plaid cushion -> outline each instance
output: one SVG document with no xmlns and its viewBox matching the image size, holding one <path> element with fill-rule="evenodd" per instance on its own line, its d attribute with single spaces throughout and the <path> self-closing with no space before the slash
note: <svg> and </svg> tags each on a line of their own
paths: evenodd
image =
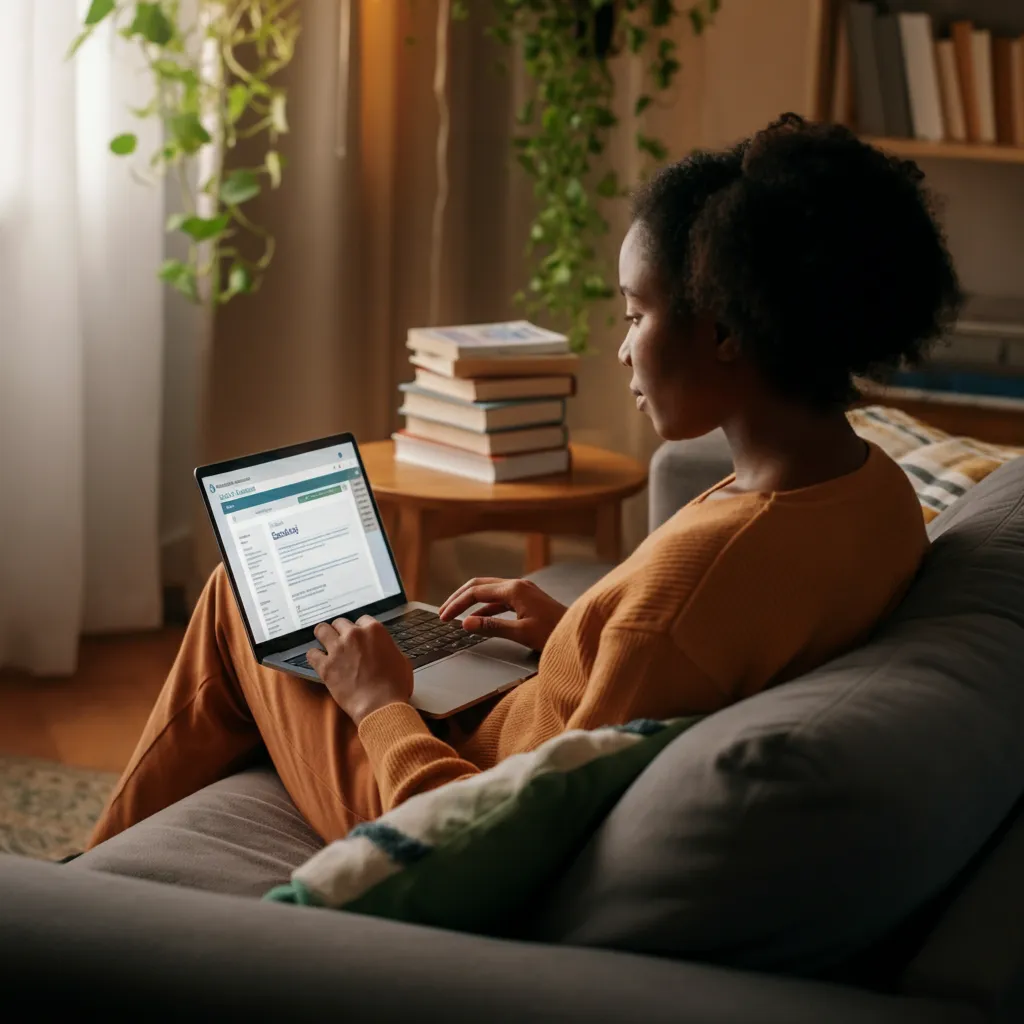
<svg viewBox="0 0 1024 1024">
<path fill-rule="evenodd" d="M 952 504 L 968 490 L 1000 466 L 1024 453 L 1024 449 L 998 446 L 968 438 L 951 436 L 897 409 L 874 405 L 851 410 L 847 415 L 859 436 L 876 444 L 903 468 L 914 487 L 922 506 L 925 521 L 929 522 Z"/>
</svg>

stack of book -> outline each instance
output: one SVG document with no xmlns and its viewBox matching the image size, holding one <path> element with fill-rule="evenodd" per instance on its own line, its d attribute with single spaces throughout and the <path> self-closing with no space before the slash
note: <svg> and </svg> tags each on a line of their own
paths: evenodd
<svg viewBox="0 0 1024 1024">
<path fill-rule="evenodd" d="M 565 472 L 569 467 L 568 433 L 565 424 L 566 398 L 574 393 L 578 356 L 570 354 L 566 337 L 523 321 L 505 323 L 412 329 L 408 333 L 407 345 L 416 379 L 399 386 L 402 393 L 401 415 L 405 418 L 404 428 L 394 435 L 396 460 L 491 483 Z"/>
<path fill-rule="evenodd" d="M 872 136 L 1024 146 L 1024 37 L 1001 38 L 965 19 L 951 23 L 949 38 L 937 39 L 929 13 L 889 13 L 869 2 L 850 2 L 839 28 L 831 113 L 836 122 L 855 125 L 860 132 Z"/>
<path fill-rule="evenodd" d="M 887 380 L 893 387 L 959 395 L 984 396 L 1003 399 L 1024 400 L 1024 299 L 972 295 L 968 300 L 952 333 L 936 346 L 925 363 L 918 367 L 900 369 Z"/>
</svg>

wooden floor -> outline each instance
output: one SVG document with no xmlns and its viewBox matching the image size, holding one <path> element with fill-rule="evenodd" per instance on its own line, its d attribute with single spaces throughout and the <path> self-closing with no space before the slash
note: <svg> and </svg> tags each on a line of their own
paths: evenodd
<svg viewBox="0 0 1024 1024">
<path fill-rule="evenodd" d="M 174 658 L 184 632 L 182 628 L 169 628 L 149 633 L 83 639 L 78 672 L 71 678 L 40 679 L 0 670 L 0 754 L 40 757 L 73 765 L 119 771 L 125 766 Z"/>
</svg>

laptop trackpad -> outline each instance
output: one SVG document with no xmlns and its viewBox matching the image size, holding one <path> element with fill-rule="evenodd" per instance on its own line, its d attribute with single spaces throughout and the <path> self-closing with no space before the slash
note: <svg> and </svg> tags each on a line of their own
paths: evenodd
<svg viewBox="0 0 1024 1024">
<path fill-rule="evenodd" d="M 478 655 L 468 651 L 423 667 L 415 672 L 412 705 L 425 714 L 437 717 L 450 715 L 501 691 L 509 689 L 535 673 L 535 669 L 528 666 L 518 666 Z"/>
</svg>

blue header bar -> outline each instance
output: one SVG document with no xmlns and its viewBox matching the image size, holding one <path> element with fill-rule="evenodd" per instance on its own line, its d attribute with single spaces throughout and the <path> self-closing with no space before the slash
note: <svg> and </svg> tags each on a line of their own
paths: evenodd
<svg viewBox="0 0 1024 1024">
<path fill-rule="evenodd" d="M 228 514 L 321 488 L 333 484 L 359 478 L 361 474 L 358 466 L 348 469 L 246 496 L 220 503 L 223 514 Z"/>
</svg>

